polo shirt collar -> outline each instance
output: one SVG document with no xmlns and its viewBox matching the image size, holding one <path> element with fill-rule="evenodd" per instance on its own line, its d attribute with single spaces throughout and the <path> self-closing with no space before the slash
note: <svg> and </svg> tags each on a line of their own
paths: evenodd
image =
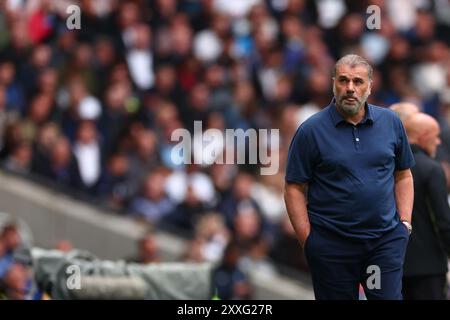
<svg viewBox="0 0 450 320">
<path fill-rule="evenodd" d="M 337 126 L 341 123 L 347 123 L 347 122 L 338 111 L 336 106 L 335 103 L 335 98 L 333 98 L 329 105 L 329 109 L 332 120 L 335 126 Z M 361 124 L 373 124 L 373 115 L 372 106 L 366 102 L 364 107 L 365 109 L 365 113 L 364 118 L 358 123 Z"/>
</svg>

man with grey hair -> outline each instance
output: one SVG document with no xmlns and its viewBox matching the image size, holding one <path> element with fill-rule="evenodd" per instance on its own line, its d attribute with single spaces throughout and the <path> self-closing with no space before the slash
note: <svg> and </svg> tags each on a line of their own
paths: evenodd
<svg viewBox="0 0 450 320">
<path fill-rule="evenodd" d="M 402 299 L 402 270 L 406 247 L 412 227 L 410 223 L 414 196 L 413 182 L 410 168 L 415 164 L 404 128 L 398 116 L 391 110 L 366 103 L 372 87 L 372 68 L 362 57 L 352 54 L 343 57 L 336 63 L 332 78 L 334 98 L 328 106 L 304 122 L 298 129 L 290 145 L 285 180 L 285 200 L 290 218 L 310 267 L 316 299 L 358 299 L 358 290 L 361 283 L 368 299 Z"/>
<path fill-rule="evenodd" d="M 397 114 L 404 124 L 404 121 L 412 115 L 416 113 L 420 112 L 420 110 L 418 106 L 412 103 L 408 102 L 397 102 L 399 103 L 392 104 L 389 108 Z"/>
</svg>

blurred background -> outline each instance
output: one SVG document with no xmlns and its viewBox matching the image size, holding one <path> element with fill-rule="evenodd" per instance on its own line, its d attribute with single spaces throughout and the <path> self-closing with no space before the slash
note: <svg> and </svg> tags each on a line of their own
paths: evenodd
<svg viewBox="0 0 450 320">
<path fill-rule="evenodd" d="M 439 161 L 450 163 L 450 131 L 446 131 L 450 118 L 450 2 L 446 0 L 347 1 L 343 0 L 80 0 L 1 0 L 0 7 L 0 210 L 6 213 L 0 237 L 0 278 L 9 298 L 26 299 L 32 270 L 14 259 L 14 251 L 25 243 L 66 251 L 78 248 L 89 250 L 101 257 L 145 263 L 169 261 L 214 263 L 213 282 L 221 299 L 284 298 L 311 298 L 307 266 L 286 213 L 283 196 L 285 158 L 291 139 L 300 123 L 330 103 L 332 97 L 331 72 L 336 59 L 347 53 L 357 53 L 367 58 L 374 67 L 374 83 L 369 102 L 385 107 L 400 101 L 409 101 L 439 120 L 443 134 Z M 260 175 L 259 165 L 206 164 L 176 165 L 170 158 L 175 143 L 170 138 L 174 129 L 183 128 L 193 131 L 194 120 L 202 121 L 204 129 L 280 129 L 277 150 L 281 167 L 276 175 Z M 66 8 L 75 3 L 81 10 L 80 29 L 68 30 Z M 370 4 L 380 7 L 380 29 L 369 30 L 366 23 L 371 14 L 365 12 Z M 226 151 L 227 145 L 219 144 L 217 148 Z"/>
</svg>

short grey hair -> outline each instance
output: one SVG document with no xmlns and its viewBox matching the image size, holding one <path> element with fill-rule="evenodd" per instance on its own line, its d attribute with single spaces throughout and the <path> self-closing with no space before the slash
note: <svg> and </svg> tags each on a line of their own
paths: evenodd
<svg viewBox="0 0 450 320">
<path fill-rule="evenodd" d="M 333 79 L 336 75 L 336 74 L 338 66 L 343 65 L 348 65 L 351 67 L 357 66 L 358 65 L 362 65 L 366 66 L 368 73 L 369 80 L 372 81 L 372 77 L 373 71 L 372 67 L 365 59 L 358 55 L 354 54 L 347 54 L 338 60 L 335 65 L 333 71 Z"/>
</svg>

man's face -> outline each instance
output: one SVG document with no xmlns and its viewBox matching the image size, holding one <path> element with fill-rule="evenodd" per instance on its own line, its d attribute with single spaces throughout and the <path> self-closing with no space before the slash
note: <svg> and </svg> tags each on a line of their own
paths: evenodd
<svg viewBox="0 0 450 320">
<path fill-rule="evenodd" d="M 363 65 L 349 66 L 351 65 L 339 65 L 336 71 L 336 75 L 333 79 L 333 91 L 336 101 L 336 105 L 341 111 L 350 116 L 356 115 L 364 104 L 371 92 L 371 87 L 372 83 L 369 79 L 367 67 Z"/>
<path fill-rule="evenodd" d="M 427 132 L 427 133 L 420 138 L 420 144 L 425 150 L 430 157 L 434 158 L 436 155 L 437 148 L 441 143 L 440 136 L 440 129 L 437 123 Z"/>
</svg>

